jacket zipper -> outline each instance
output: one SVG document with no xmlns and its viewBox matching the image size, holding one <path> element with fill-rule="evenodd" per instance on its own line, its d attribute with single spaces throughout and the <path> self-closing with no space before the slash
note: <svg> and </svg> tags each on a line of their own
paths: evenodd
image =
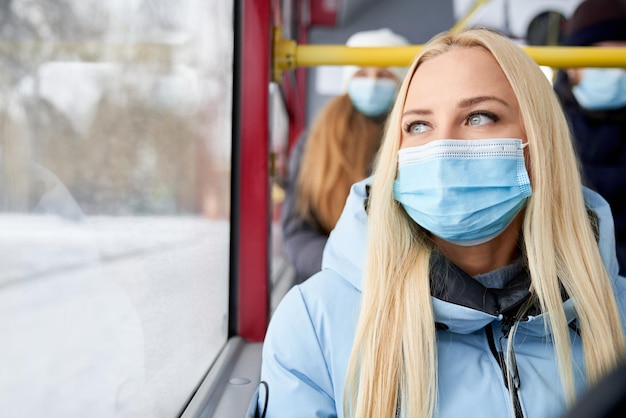
<svg viewBox="0 0 626 418">
<path fill-rule="evenodd" d="M 524 418 L 518 393 L 521 384 L 514 352 L 512 352 L 512 358 L 511 360 L 512 370 L 509 371 L 505 357 L 505 349 L 502 341 L 508 337 L 512 324 L 505 318 L 502 323 L 502 336 L 499 338 L 498 343 L 499 348 L 496 347 L 493 330 L 491 324 L 487 325 L 486 335 L 491 353 L 497 361 L 500 367 L 505 387 L 512 395 L 515 418 Z M 513 389 L 510 388 L 507 376 L 509 372 L 512 372 Z"/>
</svg>

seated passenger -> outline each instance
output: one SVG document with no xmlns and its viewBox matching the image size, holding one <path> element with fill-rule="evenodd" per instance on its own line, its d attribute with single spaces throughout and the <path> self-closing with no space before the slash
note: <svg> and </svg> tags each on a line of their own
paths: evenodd
<svg viewBox="0 0 626 418">
<path fill-rule="evenodd" d="M 623 360 L 625 348 L 623 321 L 626 310 L 626 279 L 619 276 L 613 237 L 613 223 L 608 203 L 599 195 L 582 185 L 567 123 L 550 84 L 537 64 L 519 47 L 499 34 L 483 29 L 471 29 L 455 34 L 442 33 L 426 44 L 409 69 L 392 110 L 372 178 L 355 184 L 325 250 L 322 271 L 289 291 L 273 314 L 264 343 L 261 379 L 267 384 L 269 398 L 260 397 L 259 408 L 266 418 L 338 417 L 367 418 L 501 418 L 505 417 L 560 418 L 586 388 L 600 380 Z"/>
<path fill-rule="evenodd" d="M 344 85 L 347 92 L 330 100 L 317 116 L 308 133 L 301 137 L 291 153 L 285 199 L 282 210 L 281 221 L 286 254 L 296 270 L 296 282 L 301 282 L 320 270 L 323 249 L 329 234 L 337 222 L 352 184 L 370 174 L 374 157 L 379 147 L 384 123 L 388 112 L 395 98 L 398 86 L 403 77 L 405 69 L 392 67 L 388 68 L 346 66 L 344 72 Z M 387 29 L 355 33 L 348 40 L 346 45 L 356 47 L 398 46 L 409 44 L 404 38 Z"/>
<path fill-rule="evenodd" d="M 555 85 L 555 90 L 561 101 L 572 130 L 575 148 L 580 158 L 584 183 L 602 195 L 609 203 L 615 221 L 617 252 L 621 275 L 626 275 L 626 201 L 624 197 L 626 190 L 626 68 L 575 68 L 559 72 Z M 570 20 L 564 43 L 569 46 L 621 47 L 626 47 L 626 1 L 612 0 L 589 0 L 581 3 Z"/>
</svg>

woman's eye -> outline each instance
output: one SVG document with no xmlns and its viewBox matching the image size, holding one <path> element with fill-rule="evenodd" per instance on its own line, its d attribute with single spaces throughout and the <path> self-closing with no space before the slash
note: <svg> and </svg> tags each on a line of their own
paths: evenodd
<svg viewBox="0 0 626 418">
<path fill-rule="evenodd" d="M 387 69 L 380 69 L 376 74 L 376 78 L 380 78 L 397 80 L 396 79 L 396 75 L 395 77 L 394 73 Z"/>
<path fill-rule="evenodd" d="M 426 123 L 422 122 L 413 122 L 406 125 L 405 130 L 408 133 L 412 135 L 417 135 L 427 131 L 431 129 L 430 128 Z"/>
<path fill-rule="evenodd" d="M 477 113 L 469 116 L 467 120 L 467 124 L 471 126 L 479 126 L 491 123 L 497 121 L 497 117 L 495 115 L 488 113 Z"/>
</svg>

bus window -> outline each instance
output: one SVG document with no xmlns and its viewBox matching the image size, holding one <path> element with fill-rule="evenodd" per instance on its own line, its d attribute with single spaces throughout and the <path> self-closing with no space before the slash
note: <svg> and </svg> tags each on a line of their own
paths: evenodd
<svg viewBox="0 0 626 418">
<path fill-rule="evenodd" d="M 234 36 L 233 25 L 234 0 L 152 0 L 88 2 L 79 0 L 51 2 L 3 1 L 0 46 L 2 65 L 0 81 L 0 311 L 0 409 L 3 415 L 15 417 L 178 417 L 227 340 L 230 238 L 231 128 Z"/>
</svg>

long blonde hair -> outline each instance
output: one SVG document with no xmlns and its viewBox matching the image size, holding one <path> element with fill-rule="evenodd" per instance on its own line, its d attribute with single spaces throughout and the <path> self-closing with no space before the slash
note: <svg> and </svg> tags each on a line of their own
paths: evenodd
<svg viewBox="0 0 626 418">
<path fill-rule="evenodd" d="M 296 207 L 301 216 L 313 223 L 327 234 L 333 229 L 344 206 L 351 185 L 367 176 L 371 170 L 374 158 L 381 142 L 384 121 L 369 118 L 356 110 L 347 93 L 332 99 L 318 115 L 308 135 L 302 159 L 296 188 L 297 192 Z"/>
<path fill-rule="evenodd" d="M 394 200 L 392 191 L 397 168 L 397 157 L 401 136 L 401 115 L 411 77 L 422 62 L 458 47 L 482 47 L 491 53 L 501 66 L 519 102 L 521 119 L 527 136 L 533 192 L 527 203 L 523 227 L 523 238 L 531 279 L 531 292 L 549 318 L 561 380 L 567 400 L 571 403 L 575 397 L 570 340 L 560 289 L 561 284 L 572 299 L 578 314 L 588 381 L 593 384 L 617 364 L 623 356 L 625 346 L 621 323 L 610 279 L 605 268 L 584 203 L 579 172 L 566 121 L 547 79 L 529 56 L 503 36 L 484 29 L 472 29 L 456 34 L 441 34 L 429 42 L 415 59 L 401 87 L 391 114 L 375 171 L 369 209 L 369 235 L 361 311 L 346 377 L 345 415 L 357 418 L 393 418 L 399 406 L 403 417 L 426 418 L 434 416 L 437 402 L 437 348 L 434 318 L 429 285 L 429 259 L 433 244 Z M 513 338 L 508 338 L 510 352 Z"/>
</svg>

